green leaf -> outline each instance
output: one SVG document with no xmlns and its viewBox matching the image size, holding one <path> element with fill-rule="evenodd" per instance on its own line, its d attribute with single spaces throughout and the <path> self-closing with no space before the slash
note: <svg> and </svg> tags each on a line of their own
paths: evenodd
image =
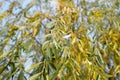
<svg viewBox="0 0 120 80">
<path fill-rule="evenodd" d="M 23 71 L 22 71 L 19 73 L 18 80 L 27 80 L 24 75 Z"/>
<path fill-rule="evenodd" d="M 5 70 L 6 66 L 2 65 L 1 67 L 0 65 L 0 74 Z"/>
</svg>

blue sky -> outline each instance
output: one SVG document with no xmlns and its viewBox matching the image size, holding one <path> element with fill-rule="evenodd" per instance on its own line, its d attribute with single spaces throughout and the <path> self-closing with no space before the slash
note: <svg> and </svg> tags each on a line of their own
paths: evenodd
<svg viewBox="0 0 120 80">
<path fill-rule="evenodd" d="M 10 2 L 14 1 L 12 0 L 0 0 L 1 4 L 2 2 L 2 7 L 0 9 L 0 13 L 4 12 L 5 11 L 9 8 Z M 18 0 L 21 4 L 23 9 L 24 8 L 25 8 L 27 4 L 31 2 L 33 0 Z"/>
</svg>

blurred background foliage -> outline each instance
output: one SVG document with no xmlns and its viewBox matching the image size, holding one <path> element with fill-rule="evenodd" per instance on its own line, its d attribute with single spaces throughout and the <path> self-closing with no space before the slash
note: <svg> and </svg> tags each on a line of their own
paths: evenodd
<svg viewBox="0 0 120 80">
<path fill-rule="evenodd" d="M 0 80 L 120 80 L 120 0 L 0 0 Z"/>
</svg>

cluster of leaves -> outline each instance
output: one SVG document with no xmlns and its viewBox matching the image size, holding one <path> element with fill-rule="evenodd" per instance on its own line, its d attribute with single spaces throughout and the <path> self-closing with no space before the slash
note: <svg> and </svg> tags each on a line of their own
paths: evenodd
<svg viewBox="0 0 120 80">
<path fill-rule="evenodd" d="M 0 7 L 3 8 L 5 5 L 5 3 L 9 3 L 9 8 L 6 10 L 0 13 L 0 79 L 3 80 L 13 79 L 20 80 L 119 80 L 120 78 L 120 15 L 120 0 L 95 0 L 90 2 L 87 0 L 53 0 L 49 1 L 45 0 L 34 0 L 27 4 L 26 3 L 26 7 L 22 7 L 25 5 L 23 0 L 12 0 L 8 1 L 4 0 L 0 3 Z"/>
</svg>

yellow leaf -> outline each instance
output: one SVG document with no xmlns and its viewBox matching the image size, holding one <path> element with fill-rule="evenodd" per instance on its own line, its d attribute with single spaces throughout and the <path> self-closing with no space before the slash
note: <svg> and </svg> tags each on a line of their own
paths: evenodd
<svg viewBox="0 0 120 80">
<path fill-rule="evenodd" d="M 27 30 L 25 33 L 25 36 L 28 36 L 29 32 Z"/>
<path fill-rule="evenodd" d="M 79 44 L 78 43 L 78 47 L 81 52 L 84 52 L 83 47 Z"/>
<path fill-rule="evenodd" d="M 93 75 L 93 80 L 96 80 L 97 74 L 94 70 Z"/>
<path fill-rule="evenodd" d="M 12 32 L 14 30 L 18 30 L 18 27 L 14 25 L 12 25 L 11 28 Z"/>
<path fill-rule="evenodd" d="M 1 15 L 0 13 L 0 20 L 2 20 L 2 19 L 7 17 L 8 13 L 6 10 L 5 13 L 4 11 Z"/>
<path fill-rule="evenodd" d="M 33 30 L 33 37 L 35 37 L 37 35 L 38 31 L 36 27 L 34 27 Z"/>
<path fill-rule="evenodd" d="M 41 12 L 39 11 L 37 12 L 35 12 L 34 17 L 40 17 L 41 16 Z"/>
<path fill-rule="evenodd" d="M 38 34 L 39 30 L 38 32 L 39 27 L 38 24 L 39 26 L 39 21 L 36 21 L 34 26 L 33 29 L 33 37 L 34 37 Z"/>
<path fill-rule="evenodd" d="M 72 35 L 72 42 L 70 43 L 74 44 L 76 40 L 76 36 L 73 32 Z"/>
<path fill-rule="evenodd" d="M 25 33 L 20 36 L 23 38 L 29 35 L 29 32 L 27 30 Z"/>
<path fill-rule="evenodd" d="M 69 47 L 64 47 L 64 51 L 63 52 L 66 57 L 69 51 Z"/>
<path fill-rule="evenodd" d="M 65 21 L 62 16 L 60 18 L 63 23 L 65 24 Z"/>
<path fill-rule="evenodd" d="M 81 57 L 79 52 L 78 55 L 76 57 L 76 61 L 79 63 L 81 61 Z"/>
<path fill-rule="evenodd" d="M 72 47 L 70 53 L 71 51 L 71 56 L 74 57 L 75 56 L 75 52 L 73 48 Z"/>
<path fill-rule="evenodd" d="M 119 74 L 120 72 L 120 65 L 118 65 L 115 70 L 117 75 L 118 72 Z"/>
<path fill-rule="evenodd" d="M 120 34 L 111 34 L 112 37 L 120 37 Z"/>
</svg>

